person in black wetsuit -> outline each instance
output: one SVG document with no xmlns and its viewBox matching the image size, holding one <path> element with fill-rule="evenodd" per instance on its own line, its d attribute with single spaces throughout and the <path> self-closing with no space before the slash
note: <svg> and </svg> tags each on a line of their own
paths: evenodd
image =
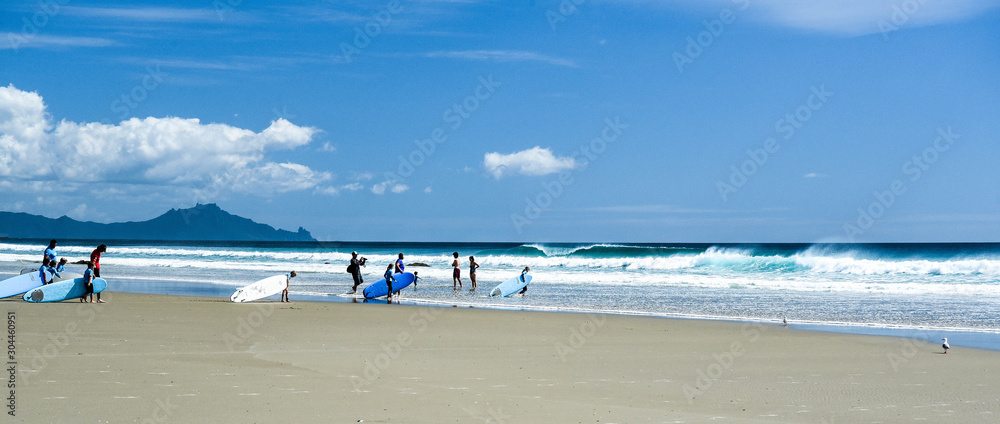
<svg viewBox="0 0 1000 424">
<path fill-rule="evenodd" d="M 352 288 L 352 293 L 356 293 L 359 285 L 363 284 L 363 277 L 361 273 L 361 267 L 364 267 L 367 259 L 363 257 L 358 258 L 358 254 L 355 250 L 352 254 L 352 258 L 349 265 L 348 269 L 351 274 L 353 278 L 354 284 Z"/>
</svg>

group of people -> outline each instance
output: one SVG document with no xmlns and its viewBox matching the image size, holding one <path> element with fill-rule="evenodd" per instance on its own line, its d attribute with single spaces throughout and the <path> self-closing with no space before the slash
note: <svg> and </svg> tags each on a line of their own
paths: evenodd
<svg viewBox="0 0 1000 424">
<path fill-rule="evenodd" d="M 463 286 L 461 278 L 461 260 L 458 252 L 453 252 L 453 259 L 452 263 L 453 271 L 453 288 L 456 290 L 460 290 Z M 469 291 L 477 291 L 477 284 L 476 271 L 480 266 L 475 260 L 474 256 L 469 256 L 469 262 L 470 266 L 469 277 L 472 285 Z"/>
<path fill-rule="evenodd" d="M 80 299 L 81 302 L 98 303 L 106 303 L 106 301 L 101 299 L 101 294 L 96 292 L 96 302 L 94 299 L 94 291 L 93 284 L 94 278 L 101 278 L 100 267 L 100 261 L 102 254 L 106 252 L 107 248 L 106 244 L 102 244 L 93 250 L 87 263 L 87 269 L 83 274 L 85 293 Z M 38 271 L 40 279 L 44 286 L 54 282 L 55 278 L 61 277 L 59 273 L 65 271 L 65 266 L 68 261 L 65 257 L 61 258 L 57 263 L 57 255 L 56 248 L 58 244 L 57 240 L 53 239 L 43 253 L 42 263 Z"/>
<path fill-rule="evenodd" d="M 399 252 L 398 257 L 393 263 L 388 264 L 383 276 L 388 287 L 388 299 L 391 300 L 394 293 L 398 295 L 399 291 L 393 291 L 393 284 L 397 282 L 393 274 L 400 274 L 405 273 L 404 254 Z M 366 266 L 367 258 L 359 256 L 357 251 L 353 251 L 349 266 L 347 268 L 347 272 L 351 274 L 353 279 L 353 285 L 350 293 L 356 293 L 359 286 L 364 283 L 361 268 Z M 453 252 L 453 261 L 450 263 L 453 268 L 453 288 L 457 291 L 463 289 L 463 284 L 461 276 L 461 271 L 462 261 L 458 252 Z M 469 278 L 471 282 L 471 286 L 470 291 L 477 291 L 477 281 L 476 272 L 480 265 L 476 261 L 474 256 L 469 256 Z M 414 272 L 414 280 L 413 284 L 415 289 L 420 278 L 417 272 Z M 522 280 L 524 274 L 528 272 L 529 268 L 527 266 L 522 273 Z M 520 293 L 526 292 L 527 286 Z"/>
</svg>

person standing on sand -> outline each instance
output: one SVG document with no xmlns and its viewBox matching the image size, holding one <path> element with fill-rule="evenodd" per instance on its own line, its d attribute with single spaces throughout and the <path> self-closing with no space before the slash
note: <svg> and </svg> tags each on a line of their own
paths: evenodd
<svg viewBox="0 0 1000 424">
<path fill-rule="evenodd" d="M 454 251 L 452 264 L 453 268 L 453 288 L 458 291 L 462 286 L 461 276 L 460 269 L 461 262 L 459 258 L 459 253 Z"/>
<path fill-rule="evenodd" d="M 80 301 L 85 303 L 88 302 L 87 298 L 89 293 L 90 296 L 89 303 L 94 303 L 93 296 L 94 291 L 93 286 L 94 273 L 93 271 L 94 267 L 94 263 L 88 260 L 87 265 L 87 269 L 83 274 L 83 278 L 84 282 L 85 292 L 83 296 L 81 296 Z"/>
<path fill-rule="evenodd" d="M 470 291 L 476 291 L 477 287 L 476 269 L 480 266 L 475 260 L 473 255 L 469 257 L 470 263 L 470 268 L 469 277 L 471 282 L 471 286 Z"/>
<path fill-rule="evenodd" d="M 295 271 L 291 271 L 289 274 L 286 274 L 286 285 L 285 289 L 281 293 L 281 302 L 290 302 L 289 297 L 289 293 L 290 279 L 293 278 L 297 275 Z"/>
<path fill-rule="evenodd" d="M 399 252 L 398 257 L 398 258 L 395 262 L 395 268 L 394 272 L 397 273 L 404 273 L 405 266 L 403 262 L 404 254 Z"/>
<path fill-rule="evenodd" d="M 45 249 L 43 254 L 43 258 L 47 259 L 51 262 L 55 262 L 57 258 L 57 254 L 55 250 L 57 244 L 57 240 L 51 239 L 49 244 L 47 248 Z"/>
<path fill-rule="evenodd" d="M 365 267 L 366 258 L 363 257 L 359 258 L 357 252 L 353 250 L 352 257 L 348 270 L 351 274 L 353 278 L 354 284 L 352 288 L 352 293 L 356 293 L 359 285 L 363 284 L 363 277 L 361 273 L 361 267 Z"/>
<path fill-rule="evenodd" d="M 100 267 L 100 261 L 102 254 L 106 252 L 107 248 L 106 244 L 102 244 L 95 248 L 92 252 L 90 256 L 90 262 L 92 262 L 94 266 L 94 270 L 93 272 L 95 278 L 101 278 Z M 97 303 L 107 303 L 101 299 L 101 293 L 97 293 Z"/>
<path fill-rule="evenodd" d="M 384 276 L 388 289 L 387 296 L 387 300 L 392 301 L 393 287 L 392 283 L 396 281 L 393 276 L 393 270 L 394 264 L 389 264 L 384 274 Z"/>
</svg>

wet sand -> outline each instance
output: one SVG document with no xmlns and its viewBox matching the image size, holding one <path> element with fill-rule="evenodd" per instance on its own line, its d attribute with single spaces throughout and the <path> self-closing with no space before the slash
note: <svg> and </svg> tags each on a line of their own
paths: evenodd
<svg viewBox="0 0 1000 424">
<path fill-rule="evenodd" d="M 106 293 L 109 304 L 28 304 L 14 297 L 0 302 L 15 324 L 15 403 L 17 421 L 30 422 L 451 422 L 512 423 L 535 422 L 761 422 L 836 423 L 899 422 L 921 420 L 971 423 L 1000 421 L 999 352 L 954 347 L 946 356 L 938 345 L 908 339 L 800 331 L 774 325 L 640 317 L 389 305 L 312 302 L 232 304 L 227 299 L 117 293 Z"/>
</svg>

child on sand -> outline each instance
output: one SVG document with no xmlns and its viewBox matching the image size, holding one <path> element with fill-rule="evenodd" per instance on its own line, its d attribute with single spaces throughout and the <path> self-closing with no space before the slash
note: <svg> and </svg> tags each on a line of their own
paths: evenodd
<svg viewBox="0 0 1000 424">
<path fill-rule="evenodd" d="M 281 293 L 281 302 L 290 302 L 289 297 L 289 293 L 290 279 L 293 278 L 297 275 L 295 271 L 292 271 L 288 274 L 286 274 L 286 285 L 285 289 Z"/>
<path fill-rule="evenodd" d="M 63 272 L 64 270 L 65 265 L 67 264 L 68 260 L 64 257 L 59 260 L 58 265 L 54 269 L 58 272 Z"/>
<path fill-rule="evenodd" d="M 49 260 L 47 257 L 42 259 L 42 264 L 39 268 L 39 276 L 44 286 L 50 283 L 49 279 L 47 274 L 51 268 L 49 266 Z"/>
<path fill-rule="evenodd" d="M 93 270 L 94 266 L 93 262 L 89 261 L 87 263 L 87 269 L 83 274 L 83 276 L 85 291 L 84 295 L 80 299 L 81 302 L 88 302 L 88 294 L 90 298 L 88 303 L 94 303 L 93 296 L 93 284 L 94 274 Z"/>
</svg>

